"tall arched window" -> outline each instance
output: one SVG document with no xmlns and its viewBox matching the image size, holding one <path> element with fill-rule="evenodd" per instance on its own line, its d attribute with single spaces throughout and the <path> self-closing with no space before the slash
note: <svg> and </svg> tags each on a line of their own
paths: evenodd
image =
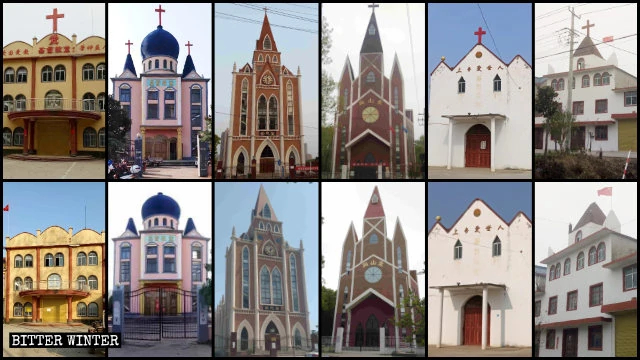
<svg viewBox="0 0 640 360">
<path fill-rule="evenodd" d="M 555 267 L 553 264 L 550 268 L 549 277 L 549 281 L 554 280 L 555 272 Z"/>
<path fill-rule="evenodd" d="M 610 74 L 608 72 L 604 72 L 602 75 L 602 85 L 610 85 Z"/>
<path fill-rule="evenodd" d="M 500 256 L 501 254 L 501 242 L 497 235 L 493 242 L 492 247 L 492 256 Z"/>
<path fill-rule="evenodd" d="M 345 87 L 344 91 L 343 100 L 343 111 L 346 111 L 348 106 L 350 102 L 349 95 L 349 91 L 348 87 Z"/>
<path fill-rule="evenodd" d="M 55 258 L 55 265 L 56 267 L 60 267 L 64 266 L 64 255 L 61 253 L 56 253 Z"/>
<path fill-rule="evenodd" d="M 54 73 L 55 77 L 54 80 L 57 81 L 66 81 L 66 70 L 64 66 L 62 65 L 57 65 L 55 68 Z"/>
<path fill-rule="evenodd" d="M 62 109 L 62 94 L 59 92 L 55 90 L 49 90 L 45 96 L 45 109 Z"/>
<path fill-rule="evenodd" d="M 454 259 L 460 259 L 462 256 L 462 245 L 460 241 L 459 240 L 455 243 L 454 248 Z"/>
<path fill-rule="evenodd" d="M 270 50 L 272 49 L 272 45 L 271 40 L 268 35 L 266 35 L 263 42 L 263 48 L 266 50 Z"/>
<path fill-rule="evenodd" d="M 589 251 L 589 257 L 588 264 L 589 266 L 596 263 L 596 249 L 595 247 L 591 247 Z"/>
<path fill-rule="evenodd" d="M 564 79 L 559 79 L 558 82 L 558 90 L 564 90 L 565 84 Z"/>
<path fill-rule="evenodd" d="M 398 87 L 396 86 L 394 86 L 393 99 L 393 104 L 397 112 L 398 110 L 399 112 L 399 100 Z"/>
<path fill-rule="evenodd" d="M 87 264 L 87 258 L 85 253 L 83 252 L 79 252 L 77 255 L 77 266 L 86 266 Z"/>
<path fill-rule="evenodd" d="M 52 67 L 47 65 L 48 66 L 44 66 L 41 71 L 41 82 L 51 82 L 53 79 L 53 69 Z"/>
<path fill-rule="evenodd" d="M 375 75 L 373 71 L 371 71 L 367 74 L 366 81 L 368 83 L 374 83 L 375 81 Z"/>
<path fill-rule="evenodd" d="M 248 95 L 248 81 L 245 77 L 242 82 L 241 93 L 241 108 L 240 135 L 247 135 L 247 117 Z"/>
<path fill-rule="evenodd" d="M 167 69 L 167 61 L 165 58 L 163 61 L 163 69 Z"/>
<path fill-rule="evenodd" d="M 599 262 L 604 261 L 606 256 L 605 251 L 605 245 L 604 243 L 600 243 L 597 248 L 597 262 Z"/>
<path fill-rule="evenodd" d="M 78 276 L 77 281 L 77 290 L 83 291 L 87 291 L 87 279 L 86 277 L 81 275 L 82 276 Z"/>
<path fill-rule="evenodd" d="M 400 246 L 398 246 L 397 249 L 397 257 L 398 271 L 401 272 L 403 268 L 402 254 L 402 250 Z"/>
<path fill-rule="evenodd" d="M 99 80 L 105 80 L 107 75 L 106 69 L 106 65 L 103 63 L 101 63 L 97 65 L 96 70 L 96 79 Z"/>
<path fill-rule="evenodd" d="M 52 274 L 48 276 L 47 283 L 48 289 L 60 289 L 61 287 L 61 276 L 58 274 Z"/>
<path fill-rule="evenodd" d="M 493 91 L 496 92 L 501 92 L 501 78 L 497 75 L 496 75 L 493 80 Z"/>
<path fill-rule="evenodd" d="M 340 145 L 341 143 L 340 156 L 340 165 L 345 165 L 346 159 L 346 152 L 345 148 L 347 141 L 346 131 L 346 127 L 343 125 L 341 129 L 341 140 Z"/>
<path fill-rule="evenodd" d="M 369 239 L 369 244 L 377 244 L 378 242 L 378 238 L 377 234 L 373 233 Z"/>
<path fill-rule="evenodd" d="M 18 277 L 17 276 L 14 280 L 14 290 L 17 291 L 21 291 L 23 283 L 22 278 Z"/>
<path fill-rule="evenodd" d="M 249 308 L 249 252 L 247 247 L 244 247 L 242 253 L 242 308 Z"/>
<path fill-rule="evenodd" d="M 160 67 L 159 64 L 159 59 L 156 59 L 154 63 L 156 69 L 158 69 Z"/>
<path fill-rule="evenodd" d="M 261 95 L 258 101 L 258 129 L 261 130 L 266 130 L 267 128 L 267 101 L 265 96 Z"/>
<path fill-rule="evenodd" d="M 53 267 L 54 265 L 53 259 L 53 255 L 49 253 L 47 254 L 46 254 L 44 258 L 45 262 L 45 267 Z"/>
<path fill-rule="evenodd" d="M 83 68 L 82 79 L 83 81 L 92 80 L 94 80 L 94 72 L 95 70 L 93 65 L 91 64 L 84 64 L 82 70 Z"/>
<path fill-rule="evenodd" d="M 23 315 L 23 307 L 21 303 L 17 302 L 14 305 L 14 313 L 13 311 L 14 317 L 22 317 Z"/>
<path fill-rule="evenodd" d="M 34 314 L 32 313 L 33 307 L 31 302 L 26 302 L 24 306 L 24 316 L 27 317 L 31 316 Z"/>
<path fill-rule="evenodd" d="M 25 260 L 24 265 L 24 267 L 29 268 L 33 267 L 33 256 L 31 255 L 26 255 L 24 259 Z"/>
<path fill-rule="evenodd" d="M 556 271 L 555 278 L 560 278 L 561 276 L 561 267 L 559 262 L 558 262 L 555 267 L 555 273 Z"/>
<path fill-rule="evenodd" d="M 597 73 L 596 73 L 593 78 L 594 86 L 598 86 L 602 85 L 602 78 L 601 74 Z"/>
<path fill-rule="evenodd" d="M 263 62 L 264 60 L 264 59 L 261 53 L 260 55 L 259 53 L 258 58 L 258 62 Z"/>
<path fill-rule="evenodd" d="M 91 317 L 97 317 L 98 315 L 98 307 L 97 303 L 93 302 L 88 305 L 88 316 Z"/>
<path fill-rule="evenodd" d="M 402 300 L 404 297 L 404 291 L 403 286 L 401 283 L 399 286 L 399 292 L 400 298 L 400 300 L 402 304 Z"/>
<path fill-rule="evenodd" d="M 283 304 L 282 299 L 282 280 L 280 271 L 276 268 L 272 271 L 272 284 L 273 300 L 273 304 L 276 305 L 281 305 Z"/>
<path fill-rule="evenodd" d="M 85 93 L 83 96 L 83 111 L 95 111 L 95 96 L 91 93 Z"/>
<path fill-rule="evenodd" d="M 81 302 L 80 301 L 77 305 L 77 316 L 79 317 L 83 317 L 87 316 L 87 307 L 85 303 Z"/>
<path fill-rule="evenodd" d="M 32 290 L 33 288 L 33 282 L 32 278 L 27 276 L 24 281 L 25 285 L 25 289 Z"/>
<path fill-rule="evenodd" d="M 269 130 L 273 130 L 277 129 L 278 115 L 278 104 L 275 96 L 271 96 L 269 100 L 269 111 L 268 109 L 269 115 Z"/>
<path fill-rule="evenodd" d="M 271 304 L 270 281 L 270 275 L 268 270 L 266 266 L 261 269 L 260 275 L 261 301 L 262 304 Z"/>
<path fill-rule="evenodd" d="M 26 83 L 27 81 L 27 69 L 23 67 L 19 67 L 17 71 L 17 83 Z"/>
<path fill-rule="evenodd" d="M 14 100 L 12 96 L 10 95 L 5 95 L 3 98 L 3 112 L 10 112 L 14 110 L 15 106 Z"/>
<path fill-rule="evenodd" d="M 248 348 L 248 332 L 246 328 L 244 326 L 241 332 L 241 339 L 240 350 L 247 350 Z"/>
<path fill-rule="evenodd" d="M 14 258 L 14 268 L 22 268 L 23 266 L 23 257 L 20 255 L 16 255 Z"/>
<path fill-rule="evenodd" d="M 97 147 L 97 134 L 96 130 L 90 127 L 88 127 L 84 129 L 83 134 L 83 145 L 86 149 L 87 148 Z"/>
<path fill-rule="evenodd" d="M 264 208 L 263 206 L 263 210 L 262 217 L 270 219 L 271 217 L 271 212 L 268 204 L 265 203 Z"/>
<path fill-rule="evenodd" d="M 577 62 L 577 70 L 581 70 L 585 68 L 585 62 L 583 58 L 579 58 Z"/>
<path fill-rule="evenodd" d="M 557 79 L 553 79 L 551 83 L 551 86 L 553 90 L 557 90 Z"/>
<path fill-rule="evenodd" d="M 289 136 L 293 136 L 295 132 L 294 131 L 294 117 L 293 94 L 292 85 L 291 81 L 287 81 L 287 108 L 288 130 L 288 134 Z"/>
<path fill-rule="evenodd" d="M 582 78 L 582 87 L 589 87 L 590 85 L 590 79 L 589 75 L 584 75 Z"/>
<path fill-rule="evenodd" d="M 351 267 L 351 264 L 352 250 L 349 250 L 347 255 L 345 271 L 349 271 Z"/>
<path fill-rule="evenodd" d="M 297 273 L 296 258 L 292 253 L 290 256 L 290 265 L 291 283 L 292 291 L 293 307 L 293 311 L 298 312 L 299 310 L 298 292 L 297 277 Z"/>
<path fill-rule="evenodd" d="M 465 93 L 465 81 L 463 77 L 460 77 L 459 81 L 458 82 L 458 93 Z"/>
<path fill-rule="evenodd" d="M 96 276 L 91 275 L 90 277 L 89 275 L 88 281 L 89 289 L 92 290 L 97 290 L 98 288 L 98 280 Z"/>
<path fill-rule="evenodd" d="M 348 298 L 348 288 L 346 285 L 344 288 L 344 293 L 343 304 L 344 306 L 347 302 Z"/>
<path fill-rule="evenodd" d="M 10 67 L 6 69 L 4 73 L 4 83 L 14 83 L 15 81 L 15 70 L 12 68 Z"/>
<path fill-rule="evenodd" d="M 298 328 L 295 329 L 294 338 L 294 346 L 299 347 L 302 345 L 301 342 L 301 334 Z"/>
<path fill-rule="evenodd" d="M 584 253 L 582 252 L 580 252 L 577 257 L 576 271 L 577 270 L 579 270 L 583 268 L 584 266 Z"/>
<path fill-rule="evenodd" d="M 570 268 L 571 266 L 571 260 L 568 258 L 567 258 L 564 263 L 564 275 L 569 275 L 571 270 Z"/>
</svg>

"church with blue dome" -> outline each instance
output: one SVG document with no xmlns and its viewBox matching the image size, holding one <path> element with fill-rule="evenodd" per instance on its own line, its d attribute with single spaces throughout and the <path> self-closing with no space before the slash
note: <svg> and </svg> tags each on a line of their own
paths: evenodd
<svg viewBox="0 0 640 360">
<path fill-rule="evenodd" d="M 113 94 L 131 118 L 131 128 L 127 139 L 132 142 L 139 134 L 143 140 L 142 150 L 144 158 L 156 160 L 196 160 L 196 154 L 198 134 L 206 127 L 205 117 L 209 116 L 208 92 L 209 78 L 205 78 L 202 72 L 197 72 L 193 57 L 202 56 L 210 56 L 210 54 L 199 54 L 196 47 L 187 39 L 178 39 L 162 25 L 162 17 L 172 14 L 160 6 L 154 11 L 158 13 L 158 26 L 147 34 L 140 43 L 142 64 L 134 64 L 131 52 L 133 42 L 128 39 L 125 44 L 129 49 L 121 74 L 111 79 L 113 86 Z M 187 56 L 183 64 L 179 64 L 178 60 L 181 48 L 180 42 L 185 42 Z M 193 47 L 194 56 L 190 55 Z"/>
</svg>

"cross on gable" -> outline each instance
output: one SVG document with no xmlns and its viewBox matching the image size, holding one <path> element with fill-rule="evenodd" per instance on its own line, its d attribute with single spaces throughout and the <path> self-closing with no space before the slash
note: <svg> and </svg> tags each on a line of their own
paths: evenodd
<svg viewBox="0 0 640 360">
<path fill-rule="evenodd" d="M 191 44 L 189 40 L 187 44 L 184 45 L 188 47 L 188 55 L 190 55 L 190 47 L 194 45 L 195 44 Z"/>
<path fill-rule="evenodd" d="M 127 43 L 124 44 L 128 46 L 128 52 L 130 55 L 130 46 L 134 43 L 129 42 L 131 41 L 129 39 Z"/>
<path fill-rule="evenodd" d="M 155 12 L 158 12 L 159 16 L 159 26 L 161 26 L 161 17 L 163 12 L 166 12 L 166 10 L 162 9 L 160 4 L 158 9 L 155 9 Z"/>
<path fill-rule="evenodd" d="M 54 8 L 53 13 L 52 15 L 48 15 L 47 14 L 46 19 L 50 20 L 49 19 L 53 20 L 53 33 L 57 33 L 57 27 L 58 19 L 63 18 L 64 18 L 64 14 L 58 14 L 57 9 L 58 8 Z"/>
<path fill-rule="evenodd" d="M 583 26 L 582 25 L 582 29 L 586 29 L 587 31 L 587 37 L 590 37 L 590 30 L 589 30 L 590 28 L 595 26 L 595 24 L 590 24 L 589 20 L 587 20 L 587 25 Z"/>
<path fill-rule="evenodd" d="M 477 32 L 473 32 L 475 33 L 473 34 L 478 36 L 478 43 L 481 44 L 482 42 L 482 35 L 486 34 L 486 31 L 483 31 L 481 27 L 479 27 Z"/>
<path fill-rule="evenodd" d="M 379 7 L 379 5 L 374 4 L 376 3 L 371 3 L 373 4 L 367 6 L 370 8 L 372 8 L 372 12 L 375 12 L 375 8 Z"/>
</svg>

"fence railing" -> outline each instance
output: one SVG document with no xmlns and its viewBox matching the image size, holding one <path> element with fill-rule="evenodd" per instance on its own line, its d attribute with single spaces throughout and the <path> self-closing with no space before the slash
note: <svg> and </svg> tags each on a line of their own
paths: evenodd
<svg viewBox="0 0 640 360">
<path fill-rule="evenodd" d="M 68 281 L 46 280 L 42 280 L 38 282 L 27 282 L 17 285 L 18 291 L 39 290 L 68 290 L 89 291 L 90 287 L 86 281 Z"/>
<path fill-rule="evenodd" d="M 16 112 L 23 111 L 46 110 L 62 111 L 62 110 L 85 111 L 91 112 L 104 111 L 106 102 L 105 98 L 80 100 L 76 99 L 60 98 L 54 97 L 56 98 L 38 98 L 6 100 L 3 101 L 3 112 Z"/>
</svg>

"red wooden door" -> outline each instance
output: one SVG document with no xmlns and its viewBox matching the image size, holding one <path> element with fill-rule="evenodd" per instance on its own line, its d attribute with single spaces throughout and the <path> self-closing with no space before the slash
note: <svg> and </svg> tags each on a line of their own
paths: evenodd
<svg viewBox="0 0 640 360">
<path fill-rule="evenodd" d="M 475 296 L 468 301 L 464 308 L 463 339 L 463 345 L 481 345 L 482 315 L 482 297 L 478 296 Z M 487 315 L 487 346 L 490 342 L 490 316 Z M 490 306 L 488 305 L 487 314 L 490 314 Z"/>
<path fill-rule="evenodd" d="M 260 173 L 273 173 L 275 169 L 275 162 L 273 158 L 261 158 L 260 161 Z"/>
<path fill-rule="evenodd" d="M 489 129 L 483 125 L 477 124 L 469 129 L 466 134 L 465 159 L 465 167 L 478 167 L 487 168 L 491 166 L 491 135 Z"/>
<path fill-rule="evenodd" d="M 535 149 L 542 149 L 543 147 L 544 129 L 540 127 L 536 128 L 535 129 Z"/>
<path fill-rule="evenodd" d="M 562 357 L 577 357 L 578 353 L 577 347 L 578 343 L 578 329 L 563 329 L 563 342 Z"/>
</svg>

